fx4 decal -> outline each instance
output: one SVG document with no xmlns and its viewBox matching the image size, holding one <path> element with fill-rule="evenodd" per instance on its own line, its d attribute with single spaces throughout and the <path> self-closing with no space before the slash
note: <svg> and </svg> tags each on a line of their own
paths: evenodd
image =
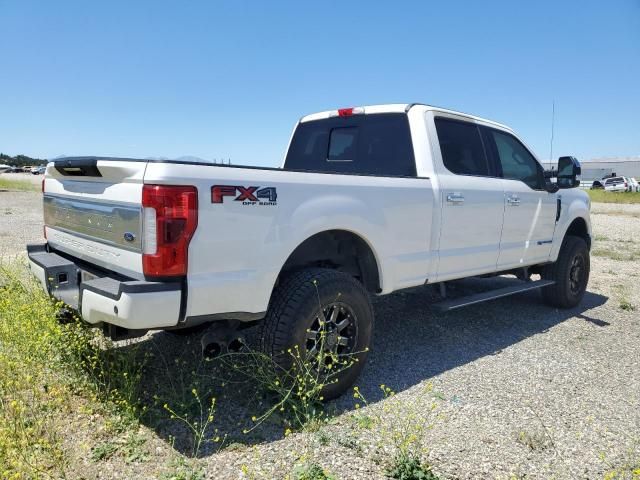
<svg viewBox="0 0 640 480">
<path fill-rule="evenodd" d="M 276 205 L 277 193 L 275 187 L 266 187 L 252 186 L 248 187 L 228 185 L 214 185 L 211 189 L 211 201 L 215 204 L 223 204 L 225 197 L 234 197 L 233 201 L 242 202 L 243 205 Z"/>
</svg>

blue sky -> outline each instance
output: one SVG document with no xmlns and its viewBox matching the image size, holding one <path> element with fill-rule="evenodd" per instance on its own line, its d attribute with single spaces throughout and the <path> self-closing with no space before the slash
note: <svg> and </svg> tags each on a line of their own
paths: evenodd
<svg viewBox="0 0 640 480">
<path fill-rule="evenodd" d="M 425 102 L 476 114 L 513 126 L 542 160 L 549 156 L 551 105 L 555 98 L 556 116 L 554 155 L 573 154 L 583 159 L 599 156 L 640 155 L 640 0 L 588 1 L 415 1 L 376 2 L 368 1 L 204 1 L 200 2 L 124 1 L 95 2 L 0 0 L 0 152 L 45 157 L 65 155 L 168 156 L 194 155 L 209 159 L 225 157 L 238 164 L 279 165 L 295 121 L 306 113 L 340 107 L 393 102 Z"/>
</svg>

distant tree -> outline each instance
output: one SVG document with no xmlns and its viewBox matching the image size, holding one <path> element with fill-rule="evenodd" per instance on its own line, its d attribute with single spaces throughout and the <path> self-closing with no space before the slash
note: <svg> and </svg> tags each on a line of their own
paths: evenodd
<svg viewBox="0 0 640 480">
<path fill-rule="evenodd" d="M 3 153 L 0 153 L 0 162 L 3 163 L 14 166 L 18 166 L 22 167 L 28 165 L 43 165 L 47 163 L 47 160 L 43 159 L 34 158 L 24 155 L 17 155 L 13 157 Z"/>
</svg>

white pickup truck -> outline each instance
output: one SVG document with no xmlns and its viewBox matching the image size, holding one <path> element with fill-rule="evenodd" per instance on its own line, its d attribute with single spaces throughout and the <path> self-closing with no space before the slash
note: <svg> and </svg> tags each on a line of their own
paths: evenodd
<svg viewBox="0 0 640 480">
<path fill-rule="evenodd" d="M 435 284 L 472 276 L 516 274 L 521 281 L 512 286 L 460 299 L 445 299 L 437 307 L 447 310 L 539 287 L 545 300 L 556 307 L 573 307 L 581 301 L 588 283 L 591 236 L 589 197 L 579 189 L 580 164 L 572 157 L 562 157 L 555 175 L 545 171 L 530 150 L 509 127 L 470 115 L 420 104 L 396 104 L 335 110 L 305 116 L 296 124 L 282 168 L 228 166 L 184 161 L 89 157 L 61 158 L 48 164 L 43 184 L 45 244 L 28 246 L 29 266 L 49 293 L 78 310 L 85 321 L 104 328 L 115 338 L 139 335 L 151 329 L 185 330 L 213 322 L 233 328 L 259 320 L 262 324 L 262 348 L 274 355 L 296 345 L 310 353 L 320 345 L 333 355 L 357 355 L 363 361 L 371 342 L 374 313 L 369 297 L 425 284 Z M 354 381 L 365 361 L 358 362 L 342 376 L 327 396 L 336 396 Z"/>
</svg>

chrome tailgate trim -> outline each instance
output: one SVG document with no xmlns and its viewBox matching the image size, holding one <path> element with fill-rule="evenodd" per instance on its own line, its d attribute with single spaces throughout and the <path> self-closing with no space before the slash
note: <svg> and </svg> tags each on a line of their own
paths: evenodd
<svg viewBox="0 0 640 480">
<path fill-rule="evenodd" d="M 44 193 L 43 204 L 45 225 L 74 235 L 134 252 L 142 252 L 141 232 L 142 228 L 141 206 L 109 201 L 105 202 L 66 197 Z"/>
</svg>

